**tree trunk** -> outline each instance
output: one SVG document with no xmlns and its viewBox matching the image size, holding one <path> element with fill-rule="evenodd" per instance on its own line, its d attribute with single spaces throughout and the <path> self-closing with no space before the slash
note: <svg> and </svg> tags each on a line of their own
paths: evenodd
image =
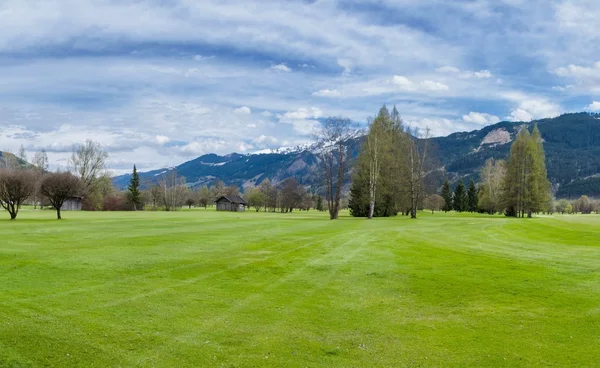
<svg viewBox="0 0 600 368">
<path fill-rule="evenodd" d="M 15 220 L 17 216 L 18 210 L 18 206 L 16 206 L 13 204 L 9 204 L 7 210 L 9 212 L 11 220 Z"/>
<path fill-rule="evenodd" d="M 61 210 L 59 206 L 57 209 L 57 219 L 60 220 L 62 219 L 61 214 Z"/>
<path fill-rule="evenodd" d="M 374 217 L 375 202 L 374 198 L 371 198 L 369 208 L 369 213 L 368 218 L 371 219 Z"/>
</svg>

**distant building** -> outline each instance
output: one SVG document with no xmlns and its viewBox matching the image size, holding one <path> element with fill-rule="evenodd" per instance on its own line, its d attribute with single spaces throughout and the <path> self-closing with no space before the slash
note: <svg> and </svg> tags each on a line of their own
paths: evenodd
<svg viewBox="0 0 600 368">
<path fill-rule="evenodd" d="M 217 211 L 222 211 L 243 212 L 246 210 L 247 204 L 244 199 L 239 196 L 235 195 L 229 196 L 223 196 L 216 200 L 216 205 Z"/>
<path fill-rule="evenodd" d="M 81 197 L 69 197 L 63 204 L 61 208 L 62 211 L 78 211 L 82 210 L 83 202 L 83 198 Z"/>
</svg>

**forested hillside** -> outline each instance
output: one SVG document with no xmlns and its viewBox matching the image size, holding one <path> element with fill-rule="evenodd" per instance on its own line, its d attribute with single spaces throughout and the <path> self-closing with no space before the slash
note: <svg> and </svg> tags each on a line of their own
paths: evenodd
<svg viewBox="0 0 600 368">
<path fill-rule="evenodd" d="M 455 183 L 459 178 L 476 179 L 487 158 L 505 159 L 508 153 L 512 142 L 522 125 L 530 126 L 537 123 L 543 137 L 549 178 L 558 197 L 565 198 L 577 198 L 583 194 L 600 197 L 600 116 L 596 114 L 577 113 L 563 115 L 556 118 L 539 120 L 528 123 L 502 122 L 475 131 L 458 133 L 432 139 L 438 170 L 433 170 L 430 175 L 430 182 L 440 186 L 445 176 Z M 178 174 L 184 176 L 189 184 L 193 186 L 205 184 L 219 179 L 228 184 L 243 186 L 254 185 L 267 178 L 277 182 L 293 175 L 302 184 L 318 187 L 321 183 L 317 170 L 318 158 L 314 150 L 305 150 L 300 152 L 275 153 L 252 155 L 233 154 L 222 156 L 211 154 L 199 157 L 176 167 Z M 140 174 L 142 182 L 153 181 L 168 168 Z M 114 183 L 120 188 L 125 188 L 129 180 L 129 175 L 114 177 Z M 352 152 L 356 155 L 358 142 L 350 142 Z"/>
</svg>

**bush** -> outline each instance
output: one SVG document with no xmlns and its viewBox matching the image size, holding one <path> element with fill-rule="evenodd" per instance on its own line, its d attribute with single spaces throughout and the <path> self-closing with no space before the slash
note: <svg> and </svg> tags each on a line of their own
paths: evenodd
<svg viewBox="0 0 600 368">
<path fill-rule="evenodd" d="M 105 197 L 103 201 L 103 211 L 129 211 L 133 210 L 133 206 L 128 202 L 125 195 L 121 194 L 113 194 Z"/>
</svg>

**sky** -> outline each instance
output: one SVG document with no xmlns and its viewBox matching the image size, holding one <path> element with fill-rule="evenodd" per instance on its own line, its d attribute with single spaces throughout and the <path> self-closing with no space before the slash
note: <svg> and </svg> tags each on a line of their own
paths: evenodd
<svg viewBox="0 0 600 368">
<path fill-rule="evenodd" d="M 430 129 L 435 136 L 478 129 L 502 120 L 525 121 L 579 111 L 600 111 L 600 47 L 600 7 L 595 0 L 344 0 L 4 0 L 0 2 L 0 150 L 16 152 L 22 144 L 29 156 L 45 148 L 53 168 L 66 168 L 73 145 L 89 139 L 101 143 L 109 154 L 108 168 L 116 174 L 130 171 L 135 163 L 141 171 L 176 165 L 207 153 L 250 153 L 271 148 L 292 147 L 312 141 L 310 134 L 326 116 L 344 116 L 363 123 L 384 104 L 397 107 L 407 126 Z"/>
</svg>

